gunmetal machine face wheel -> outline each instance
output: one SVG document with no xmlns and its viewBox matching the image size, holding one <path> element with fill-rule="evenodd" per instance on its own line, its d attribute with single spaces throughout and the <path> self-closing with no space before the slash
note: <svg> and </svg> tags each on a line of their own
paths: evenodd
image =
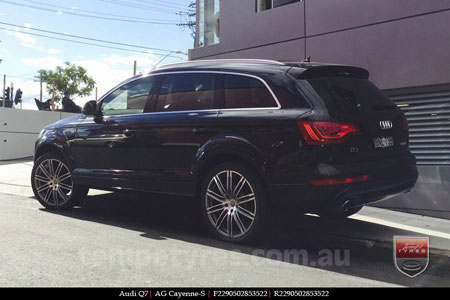
<svg viewBox="0 0 450 300">
<path fill-rule="evenodd" d="M 35 190 L 40 200 L 50 206 L 56 207 L 63 206 L 70 199 L 73 189 L 73 185 L 71 173 L 66 164 L 60 160 L 55 158 L 52 158 L 41 161 L 34 172 L 34 179 Z"/>
<path fill-rule="evenodd" d="M 207 216 L 211 224 L 220 235 L 230 239 L 237 239 L 247 234 L 254 224 L 257 211 L 256 199 L 254 189 L 248 180 L 241 174 L 233 170 L 223 170 L 215 175 L 210 181 L 206 189 L 205 202 Z"/>
</svg>

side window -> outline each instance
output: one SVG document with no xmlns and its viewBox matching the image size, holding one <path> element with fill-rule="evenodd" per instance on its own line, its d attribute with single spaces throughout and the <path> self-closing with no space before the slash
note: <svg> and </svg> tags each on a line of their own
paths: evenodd
<svg viewBox="0 0 450 300">
<path fill-rule="evenodd" d="M 185 73 L 183 74 L 174 74 L 166 75 L 162 83 L 156 105 L 156 112 L 177 111 L 212 109 L 214 104 L 214 74 L 200 73 Z"/>
<path fill-rule="evenodd" d="M 116 90 L 112 93 L 106 98 L 104 100 L 102 104 L 102 111 L 103 115 L 118 115 L 127 114 L 142 113 L 143 112 L 151 89 L 155 81 L 155 77 L 147 77 L 126 84 Z"/>
<path fill-rule="evenodd" d="M 224 75 L 224 86 L 225 108 L 262 108 L 266 107 L 268 108 L 277 107 L 277 103 L 275 102 L 274 98 L 265 85 L 258 79 L 252 77 L 236 75 Z"/>
</svg>

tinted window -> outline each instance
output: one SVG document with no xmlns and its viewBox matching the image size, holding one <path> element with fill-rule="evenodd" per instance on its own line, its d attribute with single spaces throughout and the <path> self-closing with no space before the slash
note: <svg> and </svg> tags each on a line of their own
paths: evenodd
<svg viewBox="0 0 450 300">
<path fill-rule="evenodd" d="M 143 112 L 151 89 L 155 81 L 155 77 L 147 77 L 126 84 L 117 89 L 106 98 L 104 100 L 102 104 L 102 109 L 103 115 L 116 115 L 137 113 L 141 113 Z"/>
<path fill-rule="evenodd" d="M 395 106 L 380 90 L 367 79 L 340 77 L 325 77 L 319 78 L 308 79 L 308 81 L 325 102 L 327 106 L 332 109 L 336 109 L 342 111 L 360 110 L 385 109 L 395 108 Z"/>
<path fill-rule="evenodd" d="M 305 108 L 309 108 L 310 106 L 303 96 L 297 92 L 293 91 L 289 88 L 279 87 L 280 86 L 271 85 L 271 88 L 274 93 L 279 100 L 282 101 L 283 108 L 293 108 L 298 107 Z"/>
<path fill-rule="evenodd" d="M 187 73 L 183 74 L 176 74 L 166 75 L 162 83 L 157 101 L 156 112 L 173 111 L 200 110 L 213 109 L 214 97 L 214 74 L 194 73 L 190 74 Z"/>
<path fill-rule="evenodd" d="M 252 77 L 235 75 L 224 75 L 224 86 L 225 104 L 225 108 L 247 108 L 278 107 L 272 95 L 264 84 L 258 79 Z"/>
</svg>

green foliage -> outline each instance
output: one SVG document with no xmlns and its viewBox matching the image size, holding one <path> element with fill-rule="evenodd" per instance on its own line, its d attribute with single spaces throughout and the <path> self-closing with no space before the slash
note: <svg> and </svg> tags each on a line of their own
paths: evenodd
<svg viewBox="0 0 450 300">
<path fill-rule="evenodd" d="M 70 93 L 71 97 L 82 96 L 80 97 L 87 96 L 91 93 L 95 86 L 95 81 L 87 73 L 86 69 L 80 66 L 78 66 L 65 61 L 64 66 L 57 66 L 55 70 L 39 70 L 38 72 L 43 81 L 47 86 L 47 92 L 51 95 L 55 94 L 54 101 L 59 103 L 67 89 Z"/>
</svg>

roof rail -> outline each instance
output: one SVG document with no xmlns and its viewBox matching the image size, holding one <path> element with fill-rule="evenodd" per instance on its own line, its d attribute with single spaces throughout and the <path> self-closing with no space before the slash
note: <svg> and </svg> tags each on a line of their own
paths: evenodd
<svg viewBox="0 0 450 300">
<path fill-rule="evenodd" d="M 213 59 L 209 60 L 199 60 L 183 62 L 169 64 L 158 66 L 152 70 L 158 70 L 168 68 L 170 67 L 181 66 L 205 65 L 213 63 L 236 63 L 253 64 L 257 64 L 280 65 L 285 65 L 284 63 L 277 61 L 273 60 L 257 59 Z"/>
</svg>

